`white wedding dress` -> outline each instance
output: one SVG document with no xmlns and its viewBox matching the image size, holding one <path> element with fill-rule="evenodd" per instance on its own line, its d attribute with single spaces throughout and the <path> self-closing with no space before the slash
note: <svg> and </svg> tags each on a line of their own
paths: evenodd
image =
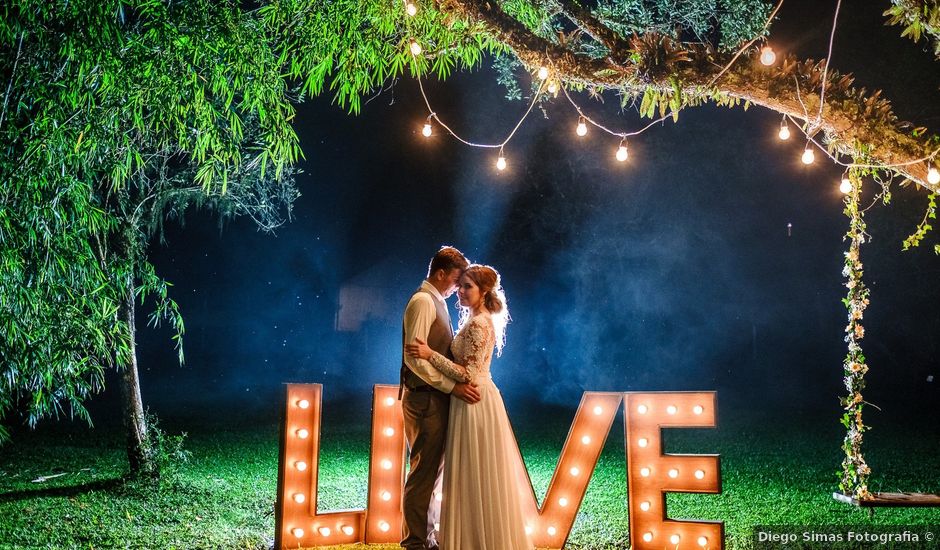
<svg viewBox="0 0 940 550">
<path fill-rule="evenodd" d="M 520 475 L 524 470 L 502 398 L 490 375 L 490 366 L 495 344 L 495 335 L 491 317 L 488 313 L 481 313 L 468 320 L 454 338 L 451 348 L 455 362 L 433 351 L 430 363 L 455 380 L 476 383 L 482 400 L 471 405 L 458 398 L 451 398 L 444 464 L 443 495 L 440 526 L 437 538 L 442 550 L 530 550 L 534 548 L 526 532 L 520 495 L 532 488 Z"/>
</svg>

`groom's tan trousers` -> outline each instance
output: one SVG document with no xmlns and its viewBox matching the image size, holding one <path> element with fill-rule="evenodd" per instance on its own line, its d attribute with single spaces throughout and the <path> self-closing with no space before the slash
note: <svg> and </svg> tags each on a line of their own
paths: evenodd
<svg viewBox="0 0 940 550">
<path fill-rule="evenodd" d="M 401 546 L 410 550 L 426 550 L 428 531 L 428 512 L 436 479 L 442 472 L 449 413 L 450 396 L 428 386 L 421 386 L 419 392 L 405 387 L 402 402 L 405 435 L 410 451 L 410 472 L 404 486 L 403 499 L 403 538 Z"/>
</svg>

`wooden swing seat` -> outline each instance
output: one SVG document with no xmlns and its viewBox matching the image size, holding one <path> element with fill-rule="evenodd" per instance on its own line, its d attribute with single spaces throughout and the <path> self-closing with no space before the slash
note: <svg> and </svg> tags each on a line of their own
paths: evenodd
<svg viewBox="0 0 940 550">
<path fill-rule="evenodd" d="M 885 492 L 875 492 L 872 499 L 860 500 L 856 499 L 851 496 L 840 493 L 833 493 L 833 498 L 838 501 L 857 506 L 861 508 L 886 507 L 940 507 L 940 494 L 904 492 L 899 493 Z"/>
</svg>

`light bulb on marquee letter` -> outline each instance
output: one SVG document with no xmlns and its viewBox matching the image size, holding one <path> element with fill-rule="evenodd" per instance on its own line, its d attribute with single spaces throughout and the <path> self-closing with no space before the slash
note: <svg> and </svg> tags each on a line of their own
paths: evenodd
<svg viewBox="0 0 940 550">
<path fill-rule="evenodd" d="M 305 399 L 302 399 L 298 401 L 298 406 L 302 409 L 308 409 L 310 405 L 309 401 Z"/>
<path fill-rule="evenodd" d="M 766 46 L 761 49 L 760 60 L 763 65 L 768 66 L 773 65 L 776 59 L 776 55 L 773 49 L 769 46 Z"/>
<path fill-rule="evenodd" d="M 348 536 L 353 534 L 355 530 L 354 529 L 353 527 L 348 525 L 344 525 L 341 529 L 344 534 Z"/>
</svg>

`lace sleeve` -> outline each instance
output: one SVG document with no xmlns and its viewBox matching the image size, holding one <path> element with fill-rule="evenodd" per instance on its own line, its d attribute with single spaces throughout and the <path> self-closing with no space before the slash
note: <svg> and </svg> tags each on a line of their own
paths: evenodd
<svg viewBox="0 0 940 550">
<path fill-rule="evenodd" d="M 455 363 L 436 351 L 432 351 L 429 363 L 448 377 L 460 382 L 469 382 L 470 380 L 468 373 L 464 367 Z"/>
<path fill-rule="evenodd" d="M 466 336 L 468 340 L 466 349 L 465 366 L 458 365 L 437 352 L 433 352 L 430 360 L 431 364 L 450 377 L 466 382 L 472 382 L 480 371 L 484 369 L 488 356 L 494 345 L 493 329 L 486 320 L 481 317 L 476 317 L 469 322 Z"/>
</svg>

